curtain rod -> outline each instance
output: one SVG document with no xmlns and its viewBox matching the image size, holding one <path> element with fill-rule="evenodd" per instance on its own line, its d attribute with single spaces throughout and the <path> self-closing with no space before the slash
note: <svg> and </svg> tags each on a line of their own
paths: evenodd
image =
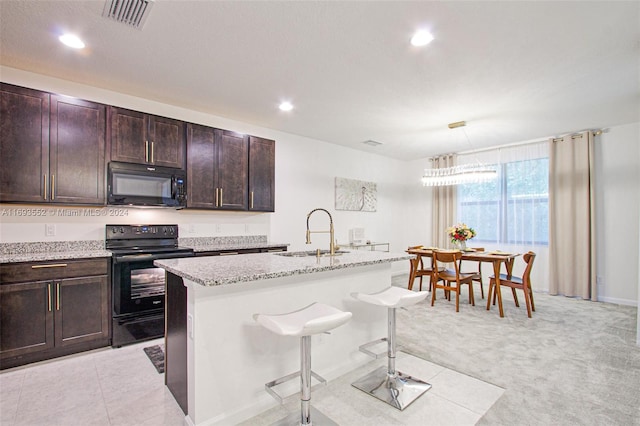
<svg viewBox="0 0 640 426">
<path fill-rule="evenodd" d="M 534 144 L 545 142 L 549 140 L 549 137 L 544 139 L 534 140 L 519 142 L 497 146 L 482 148 L 475 150 L 462 151 L 457 153 L 463 155 L 472 154 L 482 152 L 489 151 L 497 149 L 504 148 Z M 594 136 L 598 136 L 603 133 L 603 129 L 593 130 L 592 132 Z M 582 137 L 582 134 L 574 134 L 571 138 L 577 138 Z M 562 140 L 562 138 L 555 138 L 551 141 L 556 142 Z M 450 153 L 445 155 L 451 155 Z"/>
<path fill-rule="evenodd" d="M 591 132 L 593 136 L 598 136 L 602 134 L 604 132 L 601 130 L 597 130 Z M 574 134 L 570 136 L 573 139 L 581 138 L 582 136 L 582 134 Z M 558 137 L 560 138 L 556 138 L 552 139 L 552 142 L 558 142 L 563 140 L 563 137 Z"/>
</svg>

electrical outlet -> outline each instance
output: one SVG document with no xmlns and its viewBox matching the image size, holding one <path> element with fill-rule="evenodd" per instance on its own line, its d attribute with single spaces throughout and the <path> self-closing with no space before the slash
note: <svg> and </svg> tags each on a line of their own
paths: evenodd
<svg viewBox="0 0 640 426">
<path fill-rule="evenodd" d="M 192 223 L 190 223 L 188 227 L 188 232 L 190 233 L 194 233 L 195 231 L 195 225 Z"/>
<path fill-rule="evenodd" d="M 46 224 L 45 227 L 45 236 L 55 236 L 56 234 L 56 225 L 54 224 Z"/>
<path fill-rule="evenodd" d="M 187 325 L 188 335 L 190 339 L 193 339 L 194 337 L 194 327 L 193 316 L 192 314 L 188 314 L 187 317 Z"/>
<path fill-rule="evenodd" d="M 218 234 L 219 233 L 221 232 L 221 228 L 220 224 L 216 224 L 215 226 L 215 230 Z"/>
<path fill-rule="evenodd" d="M 250 230 L 250 226 L 249 224 L 245 224 L 245 233 L 248 234 L 249 234 Z"/>
<path fill-rule="evenodd" d="M 604 284 L 604 280 L 602 276 L 596 276 L 596 282 L 597 286 L 602 286 Z"/>
</svg>

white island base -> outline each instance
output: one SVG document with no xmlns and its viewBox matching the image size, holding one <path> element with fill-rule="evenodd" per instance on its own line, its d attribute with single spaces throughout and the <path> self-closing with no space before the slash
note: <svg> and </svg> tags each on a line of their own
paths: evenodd
<svg viewBox="0 0 640 426">
<path fill-rule="evenodd" d="M 391 284 L 391 263 L 378 264 L 216 286 L 204 286 L 185 278 L 184 283 L 187 288 L 187 326 L 188 414 L 184 421 L 189 425 L 238 424 L 278 404 L 265 390 L 263 384 L 298 370 L 300 366 L 300 339 L 275 335 L 254 322 L 252 315 L 256 313 L 284 313 L 296 310 L 315 302 L 321 302 L 354 313 L 351 321 L 327 334 L 312 336 L 312 369 L 329 381 L 372 360 L 357 349 L 361 344 L 386 336 L 387 310 L 359 302 L 349 295 L 354 292 L 377 293 Z M 300 381 L 294 381 L 297 388 Z"/>
</svg>

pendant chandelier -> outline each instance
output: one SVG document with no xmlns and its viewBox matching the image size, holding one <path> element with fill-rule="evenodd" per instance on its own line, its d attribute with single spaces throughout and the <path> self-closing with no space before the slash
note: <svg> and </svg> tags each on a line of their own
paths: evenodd
<svg viewBox="0 0 640 426">
<path fill-rule="evenodd" d="M 493 179 L 498 175 L 495 167 L 482 164 L 479 161 L 474 164 L 467 164 L 443 168 L 429 169 L 425 169 L 422 179 L 423 186 L 447 186 L 460 184 L 485 182 Z M 447 126 L 451 129 L 459 127 L 463 127 L 467 124 L 464 120 L 459 122 L 451 123 Z M 471 148 L 471 144 L 465 131 L 462 129 L 467 141 Z"/>
</svg>

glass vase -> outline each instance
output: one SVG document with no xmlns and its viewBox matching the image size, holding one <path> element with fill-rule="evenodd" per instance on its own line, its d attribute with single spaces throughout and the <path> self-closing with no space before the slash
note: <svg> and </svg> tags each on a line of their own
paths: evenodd
<svg viewBox="0 0 640 426">
<path fill-rule="evenodd" d="M 453 247 L 455 250 L 459 250 L 463 251 L 466 250 L 466 241 L 458 240 L 457 240 L 453 242 Z"/>
</svg>

